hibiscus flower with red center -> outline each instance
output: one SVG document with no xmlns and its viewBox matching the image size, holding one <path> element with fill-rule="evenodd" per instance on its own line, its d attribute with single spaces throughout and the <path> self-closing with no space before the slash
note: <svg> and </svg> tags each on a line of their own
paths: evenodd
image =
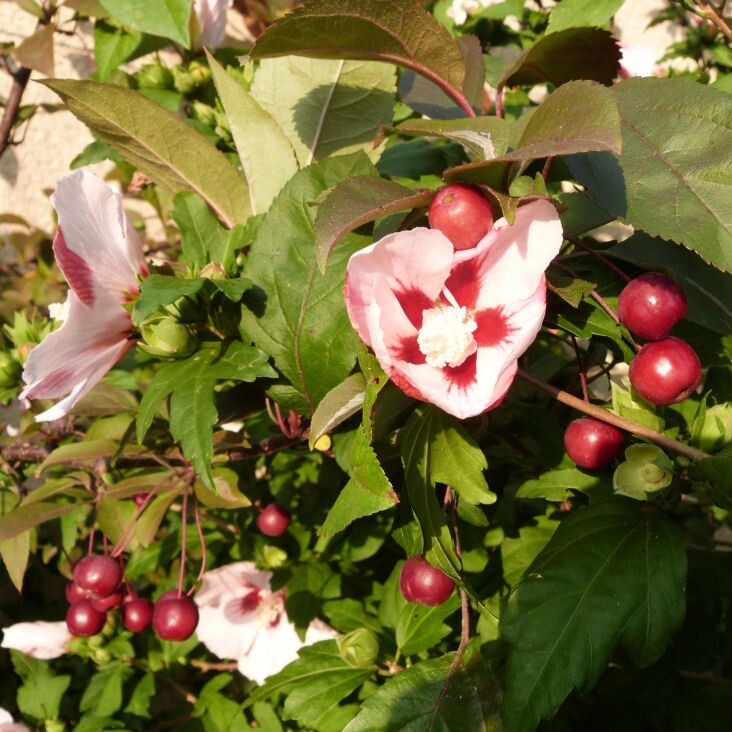
<svg viewBox="0 0 732 732">
<path fill-rule="evenodd" d="M 377 359 L 391 380 L 410 396 L 433 404 L 463 420 L 499 405 L 515 377 L 519 358 L 536 338 L 544 319 L 546 299 L 545 269 L 558 253 L 564 237 L 555 207 L 545 199 L 519 207 L 513 225 L 504 218 L 497 220 L 489 233 L 472 249 L 456 251 L 446 236 L 436 229 L 417 228 L 391 234 L 351 256 L 347 269 L 345 299 L 350 320 L 363 342 L 372 348 Z"/>
</svg>

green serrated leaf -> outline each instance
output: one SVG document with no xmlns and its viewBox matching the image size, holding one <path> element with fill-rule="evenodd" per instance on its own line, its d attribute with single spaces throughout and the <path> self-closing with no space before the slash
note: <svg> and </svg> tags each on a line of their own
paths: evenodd
<svg viewBox="0 0 732 732">
<path fill-rule="evenodd" d="M 301 168 L 328 157 L 362 151 L 375 161 L 381 152 L 373 148 L 373 141 L 380 126 L 391 121 L 395 83 L 394 70 L 387 65 L 361 61 L 346 61 L 294 58 L 287 58 L 262 60 L 255 74 L 251 89 L 251 96 L 279 126 L 292 147 Z"/>
<path fill-rule="evenodd" d="M 355 668 L 347 664 L 341 657 L 335 639 L 302 648 L 299 653 L 300 658 L 287 666 L 279 673 L 267 679 L 264 685 L 254 690 L 244 702 L 244 708 L 279 693 L 287 694 L 283 709 L 283 719 L 288 720 L 296 719 L 302 724 L 316 729 L 331 715 L 338 710 L 339 702 L 364 683 L 373 674 L 373 667 Z"/>
<path fill-rule="evenodd" d="M 538 479 L 532 479 L 525 482 L 520 486 L 516 494 L 517 498 L 527 499 L 542 498 L 549 501 L 560 502 L 568 499 L 571 495 L 570 490 L 587 491 L 599 485 L 604 480 L 600 477 L 583 472 L 576 468 L 561 468 L 544 472 Z"/>
<path fill-rule="evenodd" d="M 434 732 L 483 732 L 499 729 L 498 706 L 500 695 L 500 685 L 494 673 L 475 650 L 469 648 L 457 669 L 452 669 L 457 657 L 454 653 L 417 663 L 391 678 L 364 702 L 358 715 L 349 723 L 343 732 L 399 732 L 403 730 L 430 730 Z"/>
<path fill-rule="evenodd" d="M 396 212 L 406 211 L 420 207 L 426 207 L 434 194 L 430 191 L 416 193 L 412 190 L 387 180 L 374 176 L 354 176 L 335 186 L 319 207 L 315 225 L 315 236 L 318 249 L 317 254 L 318 265 L 321 271 L 325 272 L 328 260 L 334 248 L 340 240 L 350 232 L 362 225 Z"/>
<path fill-rule="evenodd" d="M 197 194 L 190 192 L 181 192 L 174 197 L 172 216 L 181 231 L 181 240 L 182 260 L 190 266 L 201 268 L 213 260 L 212 251 L 222 251 L 225 247 L 228 234 L 212 214 L 203 199 Z M 225 268 L 227 263 L 217 262 Z"/>
<path fill-rule="evenodd" d="M 300 55 L 315 58 L 334 58 L 380 60 L 404 66 L 454 92 L 462 91 L 465 77 L 465 67 L 459 47 L 446 28 L 424 9 L 410 0 L 321 0 L 308 3 L 289 14 L 269 28 L 257 41 L 251 53 L 251 58 L 260 59 L 272 56 Z"/>
<path fill-rule="evenodd" d="M 547 280 L 550 290 L 572 306 L 576 308 L 592 292 L 596 289 L 597 284 L 578 278 L 570 277 L 566 275 L 557 273 L 552 271 L 547 273 Z"/>
<path fill-rule="evenodd" d="M 611 18 L 624 4 L 624 0 L 564 0 L 552 8 L 547 29 L 547 33 L 557 32 L 571 27 L 592 26 L 600 26 Z"/>
<path fill-rule="evenodd" d="M 192 0 L 157 0 L 153 2 L 146 0 L 100 0 L 103 7 L 112 17 L 130 27 L 140 31 L 167 38 L 188 48 L 190 47 L 190 23 Z"/>
<path fill-rule="evenodd" d="M 123 699 L 123 683 L 134 673 L 132 668 L 120 662 L 104 667 L 90 678 L 82 696 L 79 707 L 82 712 L 89 712 L 98 717 L 104 717 L 113 715 L 122 707 Z"/>
<path fill-rule="evenodd" d="M 57 719 L 59 714 L 61 701 L 71 681 L 71 675 L 61 675 L 57 676 L 52 673 L 47 662 L 27 656 L 16 650 L 12 649 L 10 653 L 12 663 L 16 674 L 22 679 L 23 683 L 17 691 L 17 704 L 22 713 L 40 721 Z"/>
<path fill-rule="evenodd" d="M 163 109 L 139 92 L 119 86 L 90 81 L 50 80 L 43 82 L 63 99 L 70 111 L 90 128 L 96 136 L 111 146 L 171 195 L 186 190 L 198 193 L 227 227 L 231 228 L 237 223 L 244 223 L 251 214 L 245 180 L 211 142 L 176 115 Z"/>
<path fill-rule="evenodd" d="M 113 25 L 101 19 L 97 19 L 94 28 L 94 59 L 97 69 L 97 78 L 101 81 L 107 81 L 112 73 L 116 69 L 131 56 L 142 42 L 143 38 L 142 33 Z"/>
<path fill-rule="evenodd" d="M 247 182 L 251 208 L 254 214 L 265 212 L 284 185 L 298 170 L 295 153 L 284 131 L 271 115 L 255 100 L 254 96 L 237 81 L 207 52 L 207 57 L 221 102 L 229 124 Z M 286 80 L 284 76 L 277 83 L 278 94 Z"/>
<path fill-rule="evenodd" d="M 191 297 L 198 293 L 206 282 L 204 278 L 188 279 L 165 275 L 151 274 L 141 282 L 140 295 L 135 302 L 132 312 L 133 324 L 138 325 L 151 315 L 161 308 L 174 302 L 183 297 Z"/>
<path fill-rule="evenodd" d="M 456 591 L 444 602 L 434 607 L 430 607 L 409 602 L 405 602 L 401 609 L 396 623 L 395 634 L 398 649 L 403 655 L 408 656 L 425 651 L 433 647 L 449 634 L 452 629 L 443 621 L 457 611 L 460 606 L 460 597 Z"/>
<path fill-rule="evenodd" d="M 585 79 L 609 85 L 617 74 L 620 56 L 620 50 L 612 36 L 608 31 L 596 28 L 570 28 L 546 35 L 529 48 L 504 74 L 498 86 L 513 86 L 539 84 L 548 82 L 557 86 L 572 80 Z"/>
<path fill-rule="evenodd" d="M 577 510 L 563 521 L 550 541 L 531 565 L 524 578 L 510 596 L 501 618 L 501 633 L 510 646 L 502 716 L 505 727 L 518 732 L 534 730 L 540 719 L 551 717 L 575 685 L 583 694 L 592 688 L 606 668 L 618 642 L 639 665 L 648 666 L 661 656 L 671 635 L 680 627 L 685 611 L 686 556 L 684 534 L 666 518 L 639 510 L 629 501 L 606 500 Z"/>
<path fill-rule="evenodd" d="M 718 153 L 732 147 L 732 106 L 726 93 L 678 76 L 678 78 L 639 78 L 626 80 L 612 88 L 621 113 L 623 136 L 623 153 L 618 157 L 605 153 L 594 153 L 567 160 L 572 172 L 590 191 L 596 201 L 612 215 L 650 234 L 681 244 L 695 251 L 708 263 L 727 272 L 732 272 L 732 167 L 727 156 Z"/>
<path fill-rule="evenodd" d="M 506 537 L 501 544 L 501 557 L 503 568 L 503 580 L 512 587 L 516 585 L 523 576 L 526 570 L 550 540 L 559 525 L 559 521 L 540 515 L 533 518 L 533 523 L 520 528 L 518 538 Z"/>
<path fill-rule="evenodd" d="M 19 593 L 22 593 L 23 580 L 28 563 L 30 551 L 32 531 L 29 530 L 0 542 L 0 557 L 4 564 L 9 577 Z M 3 495 L 5 510 L 10 509 L 11 503 L 18 500 L 11 495 Z"/>
<path fill-rule="evenodd" d="M 461 498 L 472 504 L 492 504 L 498 498 L 489 488 L 483 473 L 487 469 L 488 465 L 485 455 L 459 421 L 453 417 L 442 412 L 438 412 L 434 415 L 430 455 L 430 473 L 434 481 L 448 485 L 457 491 Z"/>
<path fill-rule="evenodd" d="M 202 349 L 189 358 L 164 365 L 157 373 L 142 398 L 137 419 L 137 433 L 138 443 L 142 441 L 158 407 L 163 400 L 170 395 L 170 428 L 172 436 L 180 445 L 185 455 L 192 463 L 198 474 L 210 490 L 216 490 L 211 467 L 213 452 L 212 428 L 219 417 L 214 402 L 214 388 L 219 380 L 228 379 L 250 382 L 259 377 L 270 377 L 275 375 L 268 363 L 266 355 L 257 349 L 234 341 L 222 355 L 219 346 Z"/>
<path fill-rule="evenodd" d="M 242 328 L 258 347 L 273 357 L 277 368 L 292 385 L 287 395 L 281 393 L 278 397 L 289 407 L 309 417 L 324 396 L 351 373 L 355 360 L 356 336 L 349 324 L 342 293 L 346 263 L 351 254 L 366 242 L 362 236 L 350 235 L 333 254 L 327 273 L 323 276 L 318 270 L 313 230 L 314 213 L 311 206 L 327 189 L 352 176 L 369 174 L 373 169 L 365 156 L 357 154 L 328 159 L 299 172 L 284 188 L 262 221 L 250 250 L 244 273 L 256 286 L 245 296 L 246 309 L 242 312 Z"/>
<path fill-rule="evenodd" d="M 320 531 L 321 536 L 332 536 L 345 528 L 355 520 L 393 507 L 399 500 L 375 453 L 371 447 L 363 429 L 359 428 L 350 446 L 348 456 L 348 466 L 351 479 L 341 492 L 330 510 Z"/>
</svg>

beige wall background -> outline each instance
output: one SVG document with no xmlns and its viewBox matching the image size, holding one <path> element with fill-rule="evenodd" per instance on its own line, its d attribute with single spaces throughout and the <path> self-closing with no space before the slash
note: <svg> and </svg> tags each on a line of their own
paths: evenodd
<svg viewBox="0 0 732 732">
<path fill-rule="evenodd" d="M 10 147 L 0 159 L 0 215 L 9 213 L 23 216 L 32 227 L 51 233 L 54 227 L 53 212 L 47 199 L 57 179 L 69 171 L 69 163 L 93 139 L 87 128 L 66 111 L 50 112 L 39 110 L 29 124 L 25 125 L 22 144 Z M 59 78 L 84 78 L 94 71 L 91 24 L 71 22 L 71 12 L 67 12 L 61 27 L 68 35 L 56 34 L 55 76 Z M 662 52 L 673 39 L 673 29 L 667 24 L 648 29 L 648 23 L 658 9 L 664 6 L 664 0 L 628 0 L 616 17 L 616 33 L 623 42 L 650 44 Z M 37 21 L 34 17 L 20 9 L 14 0 L 0 0 L 0 42 L 19 42 L 33 32 Z M 58 104 L 58 97 L 34 80 L 44 78 L 40 73 L 34 71 L 23 98 L 23 104 Z M 245 33 L 236 13 L 231 13 L 227 34 L 241 39 Z M 12 82 L 9 75 L 0 72 L 0 98 L 6 99 Z M 0 242 L 18 226 L 0 221 Z M 106 170 L 102 164 L 96 171 L 101 174 Z"/>
</svg>

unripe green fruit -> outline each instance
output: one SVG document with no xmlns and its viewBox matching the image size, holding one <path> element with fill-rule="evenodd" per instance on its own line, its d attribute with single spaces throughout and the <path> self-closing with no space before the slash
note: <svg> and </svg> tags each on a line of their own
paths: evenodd
<svg viewBox="0 0 732 732">
<path fill-rule="evenodd" d="M 694 439 L 699 448 L 705 451 L 717 451 L 732 441 L 732 403 L 725 403 L 708 408 L 703 416 L 695 419 L 691 429 Z"/>
<path fill-rule="evenodd" d="M 157 63 L 155 64 L 148 64 L 142 67 L 135 75 L 135 79 L 140 88 L 172 89 L 173 85 L 173 75 L 169 69 Z"/>
<path fill-rule="evenodd" d="M 648 500 L 650 495 L 670 485 L 673 479 L 673 464 L 661 449 L 654 445 L 632 445 L 625 452 L 626 461 L 616 468 L 613 478 L 613 487 L 615 493 L 639 500 Z"/>
<path fill-rule="evenodd" d="M 378 639 L 372 631 L 366 628 L 359 628 L 336 640 L 341 658 L 350 666 L 354 668 L 365 668 L 374 664 L 379 654 L 379 646 Z"/>
<path fill-rule="evenodd" d="M 140 331 L 143 340 L 139 345 L 146 352 L 154 356 L 164 358 L 185 358 L 195 351 L 198 344 L 197 339 L 188 327 L 171 316 L 157 316 L 142 324 Z"/>
<path fill-rule="evenodd" d="M 174 88 L 183 94 L 190 94 L 195 91 L 197 84 L 195 77 L 189 72 L 177 67 L 172 68 L 174 83 Z"/>
</svg>

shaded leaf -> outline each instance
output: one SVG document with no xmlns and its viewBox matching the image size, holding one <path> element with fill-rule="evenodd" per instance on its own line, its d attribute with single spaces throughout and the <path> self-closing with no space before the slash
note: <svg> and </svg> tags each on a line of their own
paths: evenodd
<svg viewBox="0 0 732 732">
<path fill-rule="evenodd" d="M 139 325 L 149 316 L 165 306 L 175 302 L 181 298 L 195 296 L 207 281 L 203 278 L 189 279 L 166 275 L 151 274 L 141 282 L 140 295 L 136 300 L 132 312 L 132 320 L 135 325 Z"/>
<path fill-rule="evenodd" d="M 576 468 L 560 468 L 544 472 L 538 479 L 532 479 L 525 482 L 519 487 L 516 493 L 517 498 L 529 499 L 542 498 L 549 501 L 560 502 L 568 499 L 571 495 L 570 490 L 586 491 L 602 482 L 602 478 L 582 471 Z"/>
<path fill-rule="evenodd" d="M 484 732 L 489 729 L 498 729 L 499 722 L 497 710 L 500 697 L 500 686 L 494 674 L 476 651 L 469 649 L 453 677 L 449 676 L 456 656 L 453 652 L 438 658 L 417 663 L 391 678 L 364 702 L 359 713 L 345 728 L 345 732 L 398 732 L 402 730 L 430 730 L 434 732 Z M 445 695 L 441 698 L 448 679 L 450 682 Z"/>
<path fill-rule="evenodd" d="M 413 208 L 428 206 L 435 192 L 429 191 L 416 193 L 411 189 L 375 176 L 354 176 L 335 186 L 319 207 L 315 225 L 318 267 L 324 272 L 329 258 L 335 246 L 347 234 L 362 225 L 396 212 L 407 211 Z"/>
<path fill-rule="evenodd" d="M 572 172 L 590 191 L 595 200 L 613 216 L 648 233 L 683 245 L 696 251 L 705 261 L 722 270 L 732 272 L 732 168 L 729 157 L 719 153 L 732 147 L 732 106 L 729 102 L 729 94 L 680 77 L 676 78 L 636 78 L 617 84 L 612 90 L 620 109 L 623 134 L 623 151 L 619 158 L 607 153 L 595 153 L 567 159 Z"/>
<path fill-rule="evenodd" d="M 23 579 L 27 567 L 30 552 L 31 536 L 31 531 L 29 530 L 0 542 L 0 556 L 4 564 L 9 577 L 19 593 L 22 593 Z M 9 509 L 9 504 L 13 499 L 12 494 L 8 495 L 4 495 L 4 508 Z"/>
<path fill-rule="evenodd" d="M 190 47 L 190 31 L 189 27 L 191 12 L 192 0 L 157 0 L 153 2 L 146 0 L 100 0 L 103 7 L 113 18 L 134 29 L 155 35 L 167 38 L 186 47 Z"/>
<path fill-rule="evenodd" d="M 638 665 L 648 666 L 661 656 L 671 635 L 680 627 L 685 611 L 686 556 L 684 534 L 666 518 L 638 510 L 630 501 L 606 500 L 581 508 L 565 519 L 510 596 L 501 619 L 501 634 L 510 645 L 505 696 L 502 711 L 504 726 L 517 732 L 533 730 L 541 718 L 551 717 L 575 685 L 584 694 L 592 688 L 606 668 L 618 642 Z"/>
<path fill-rule="evenodd" d="M 140 32 L 113 25 L 101 19 L 97 19 L 94 28 L 94 58 L 97 69 L 97 80 L 102 81 L 107 81 L 112 73 L 116 69 L 131 56 L 142 43 L 143 37 Z"/>
<path fill-rule="evenodd" d="M 263 219 L 250 249 L 244 273 L 255 285 L 245 296 L 246 309 L 242 312 L 242 329 L 258 347 L 273 357 L 277 368 L 292 386 L 285 392 L 278 392 L 277 398 L 287 406 L 309 416 L 324 396 L 349 375 L 355 362 L 356 336 L 348 320 L 343 297 L 346 263 L 351 254 L 365 243 L 364 238 L 352 235 L 333 253 L 326 275 L 322 275 L 317 267 L 313 222 L 315 216 L 312 205 L 326 190 L 355 175 L 364 175 L 374 170 L 362 154 L 328 159 L 299 172 L 285 187 Z"/>
<path fill-rule="evenodd" d="M 227 118 L 248 185 L 250 204 L 253 213 L 262 213 L 268 209 L 277 194 L 298 169 L 294 151 L 285 133 L 272 116 L 255 99 L 253 95 L 236 80 L 207 51 L 207 57 L 221 102 Z M 279 94 L 285 81 L 283 77 L 276 85 Z"/>
<path fill-rule="evenodd" d="M 610 84 L 617 75 L 620 56 L 620 50 L 611 34 L 607 31 L 596 28 L 570 28 L 547 35 L 540 39 L 522 55 L 504 75 L 498 86 L 513 86 L 538 84 L 548 82 L 557 86 L 572 80 L 585 79 Z"/>
<path fill-rule="evenodd" d="M 518 537 L 506 537 L 501 544 L 501 557 L 503 569 L 503 579 L 511 587 L 515 586 L 523 576 L 525 571 L 551 538 L 559 525 L 558 521 L 540 515 L 533 518 L 533 524 L 520 527 Z"/>
<path fill-rule="evenodd" d="M 449 91 L 460 93 L 465 79 L 465 67 L 459 47 L 445 27 L 423 8 L 410 0 L 322 0 L 305 4 L 277 22 L 258 38 L 250 56 L 256 60 L 272 56 L 297 55 L 318 58 L 334 58 L 380 60 L 406 67 L 438 83 Z"/>
<path fill-rule="evenodd" d="M 222 251 L 226 245 L 226 239 L 228 234 L 213 215 L 203 199 L 195 193 L 184 191 L 176 195 L 173 200 L 173 206 L 172 217 L 181 231 L 181 238 L 182 260 L 191 266 L 202 268 L 212 260 L 211 252 L 216 251 Z M 218 262 L 225 268 L 228 263 Z"/>
<path fill-rule="evenodd" d="M 255 73 L 250 94 L 282 129 L 294 151 L 301 168 L 330 156 L 352 153 L 360 149 L 375 160 L 381 152 L 374 150 L 373 141 L 380 125 L 391 121 L 395 83 L 394 70 L 387 65 L 361 61 L 348 61 L 289 58 L 263 60 Z"/>
<path fill-rule="evenodd" d="M 43 82 L 63 99 L 70 111 L 90 128 L 96 136 L 113 147 L 131 163 L 171 195 L 186 190 L 198 193 L 229 229 L 236 223 L 243 223 L 251 215 L 245 180 L 211 142 L 176 115 L 163 109 L 140 93 L 131 89 L 92 81 L 52 80 Z"/>
<path fill-rule="evenodd" d="M 551 272 L 547 274 L 547 281 L 550 290 L 574 307 L 578 307 L 585 297 L 589 295 L 596 288 L 596 284 L 579 278 L 574 278 L 567 275 Z"/>
<path fill-rule="evenodd" d="M 123 699 L 123 683 L 134 673 L 133 669 L 121 662 L 116 662 L 101 669 L 90 678 L 81 698 L 79 706 L 81 712 L 89 712 L 98 717 L 104 717 L 113 715 L 122 707 Z"/>
</svg>

